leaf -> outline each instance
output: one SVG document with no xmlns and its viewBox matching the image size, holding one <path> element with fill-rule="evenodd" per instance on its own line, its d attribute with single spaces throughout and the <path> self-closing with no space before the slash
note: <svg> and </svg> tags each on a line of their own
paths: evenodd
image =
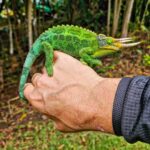
<svg viewBox="0 0 150 150">
<path fill-rule="evenodd" d="M 23 113 L 19 119 L 20 123 L 25 117 L 26 119 L 27 114 L 25 113 Z"/>
</svg>

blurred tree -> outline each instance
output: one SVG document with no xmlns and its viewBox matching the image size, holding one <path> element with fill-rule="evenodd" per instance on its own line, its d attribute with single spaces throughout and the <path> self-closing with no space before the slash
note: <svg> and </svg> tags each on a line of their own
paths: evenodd
<svg viewBox="0 0 150 150">
<path fill-rule="evenodd" d="M 13 32 L 12 28 L 11 19 L 9 15 L 8 16 L 8 20 L 9 30 L 9 34 L 10 48 L 10 54 L 12 55 L 14 53 L 14 49 L 13 38 Z M 7 11 L 8 13 L 8 8 Z"/>
<path fill-rule="evenodd" d="M 37 25 L 37 12 L 35 8 L 36 8 L 36 0 L 34 0 L 33 3 L 33 9 L 34 7 L 33 14 L 34 14 L 33 21 L 33 31 L 36 38 L 38 36 Z"/>
<path fill-rule="evenodd" d="M 9 51 L 11 55 L 14 53 L 14 49 L 13 38 L 13 32 L 12 25 L 11 21 L 12 17 L 14 14 L 12 10 L 8 8 L 8 3 L 6 3 L 5 9 L 2 10 L 0 14 L 1 17 L 7 19 L 8 23 L 9 33 Z"/>
<path fill-rule="evenodd" d="M 138 26 L 140 24 L 140 20 L 142 12 L 142 8 L 143 2 L 142 0 L 136 0 L 135 3 L 136 4 L 132 7 L 134 8 L 133 11 L 135 11 L 134 15 L 135 13 L 134 17 L 135 19 L 134 20 L 137 24 Z"/>
<path fill-rule="evenodd" d="M 21 3 L 17 3 L 16 0 L 11 0 L 13 1 L 9 3 L 13 10 L 14 14 L 13 18 L 14 28 L 15 28 L 14 31 L 14 39 L 16 47 L 17 50 L 20 58 L 22 62 L 24 61 L 23 57 L 23 53 L 20 43 L 21 42 L 20 38 L 21 36 L 19 30 L 21 21 L 20 20 L 20 15 L 18 13 L 19 11 L 18 10 L 19 6 L 17 5 L 22 5 L 22 2 L 21 4 L 22 1 L 18 1 Z M 23 14 L 22 12 L 22 16 L 24 16 Z M 24 18 L 26 17 L 22 17 Z"/>
<path fill-rule="evenodd" d="M 148 7 L 150 3 L 150 0 L 147 0 L 146 7 L 145 7 L 143 15 L 141 21 L 141 25 L 144 25 L 146 15 L 148 14 Z"/>
<path fill-rule="evenodd" d="M 114 9 L 113 23 L 112 34 L 113 38 L 114 37 L 118 28 L 118 24 L 120 12 L 122 1 L 123 0 L 115 0 Z"/>
<path fill-rule="evenodd" d="M 0 0 L 0 10 L 1 12 L 5 3 L 5 0 Z"/>
<path fill-rule="evenodd" d="M 27 9 L 28 23 L 28 38 L 29 50 L 32 46 L 33 40 L 32 25 L 32 17 L 33 5 L 32 0 L 28 0 L 28 5 L 27 3 L 28 8 Z"/>
<path fill-rule="evenodd" d="M 3 60 L 0 60 L 0 92 L 1 94 L 4 87 L 4 82 L 3 69 Z M 0 98 L 1 98 L 1 97 L 0 96 Z"/>
<path fill-rule="evenodd" d="M 108 0 L 108 5 L 107 18 L 107 35 L 111 34 L 110 33 L 110 23 L 111 9 L 111 0 Z"/>
<path fill-rule="evenodd" d="M 128 26 L 130 19 L 132 11 L 134 0 L 127 0 L 126 5 L 126 9 L 124 13 L 124 16 L 122 30 L 122 36 L 121 34 L 122 37 L 126 37 L 128 33 Z"/>
</svg>

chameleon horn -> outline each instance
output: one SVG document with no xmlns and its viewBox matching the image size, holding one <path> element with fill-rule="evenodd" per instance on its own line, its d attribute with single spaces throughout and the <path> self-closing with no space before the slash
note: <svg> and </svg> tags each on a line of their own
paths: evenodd
<svg viewBox="0 0 150 150">
<path fill-rule="evenodd" d="M 128 37 L 130 38 L 121 38 L 115 39 L 118 41 L 127 40 L 131 40 L 133 38 Z"/>
<path fill-rule="evenodd" d="M 142 42 L 138 42 L 134 43 L 122 44 L 122 47 L 130 47 L 135 46 L 140 44 Z"/>
<path fill-rule="evenodd" d="M 116 41 L 124 43 L 126 42 L 133 41 L 133 39 L 131 38 L 118 38 L 120 39 L 116 39 Z"/>
<path fill-rule="evenodd" d="M 123 43 L 127 43 L 128 42 L 133 41 L 133 39 L 128 39 L 124 40 L 120 40 L 119 42 Z"/>
</svg>

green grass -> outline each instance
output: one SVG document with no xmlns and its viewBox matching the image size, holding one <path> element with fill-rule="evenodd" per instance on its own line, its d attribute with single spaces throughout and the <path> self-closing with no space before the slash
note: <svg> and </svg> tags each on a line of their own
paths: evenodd
<svg viewBox="0 0 150 150">
<path fill-rule="evenodd" d="M 150 146 L 149 145 L 144 143 L 138 142 L 134 144 L 128 144 L 123 138 L 114 136 L 113 135 L 103 134 L 99 132 L 92 132 L 70 133 L 62 133 L 58 131 L 55 130 L 51 122 L 45 122 L 39 121 L 41 122 L 29 122 L 29 123 L 25 125 L 21 125 L 14 127 L 12 131 L 8 133 L 6 132 L 0 133 L 0 140 L 3 144 L 3 145 L 0 149 L 5 150 L 149 150 Z"/>
</svg>

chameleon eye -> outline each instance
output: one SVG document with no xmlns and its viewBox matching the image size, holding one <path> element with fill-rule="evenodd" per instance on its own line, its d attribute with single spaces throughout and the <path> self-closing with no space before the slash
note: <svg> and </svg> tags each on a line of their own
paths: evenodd
<svg viewBox="0 0 150 150">
<path fill-rule="evenodd" d="M 98 36 L 100 40 L 105 39 L 106 39 L 106 36 L 102 34 L 99 34 Z"/>
</svg>

